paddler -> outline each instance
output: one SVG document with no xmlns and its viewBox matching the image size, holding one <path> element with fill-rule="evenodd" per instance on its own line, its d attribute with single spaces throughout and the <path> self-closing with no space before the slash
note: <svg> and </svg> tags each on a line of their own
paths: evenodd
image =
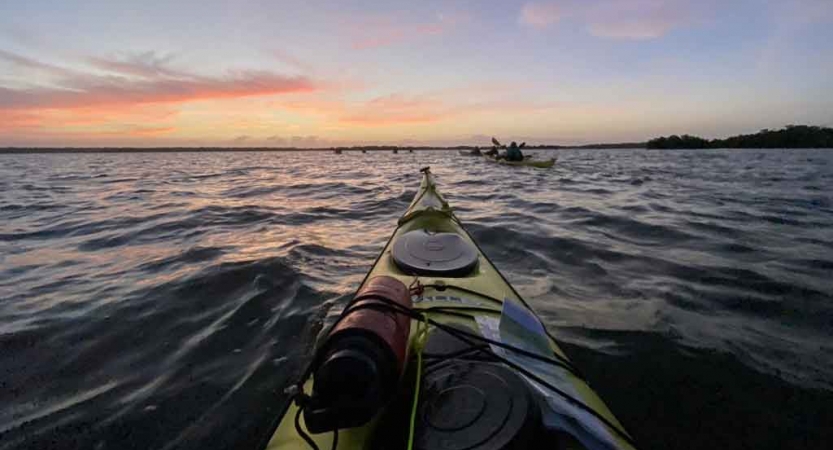
<svg viewBox="0 0 833 450">
<path fill-rule="evenodd" d="M 504 160 L 511 161 L 523 161 L 524 157 L 518 145 L 515 141 L 512 141 L 505 154 L 502 155 Z"/>
</svg>

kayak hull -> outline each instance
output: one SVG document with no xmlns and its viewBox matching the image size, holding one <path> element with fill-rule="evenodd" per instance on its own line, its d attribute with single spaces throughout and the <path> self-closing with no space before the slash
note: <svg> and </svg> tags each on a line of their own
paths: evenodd
<svg viewBox="0 0 833 450">
<path fill-rule="evenodd" d="M 359 291 L 374 277 L 385 276 L 396 278 L 409 287 L 417 283 L 425 288 L 412 307 L 428 317 L 445 324 L 477 329 L 490 320 L 495 323 L 500 320 L 506 302 L 512 302 L 536 318 L 535 313 L 486 256 L 453 213 L 450 206 L 438 191 L 431 174 L 426 172 L 416 196 L 398 223 L 397 227 L 360 286 Z M 397 242 L 407 234 L 419 230 L 429 230 L 433 233 L 451 233 L 477 249 L 477 266 L 464 276 L 415 276 L 400 269 L 392 255 Z M 566 372 L 562 374 L 559 388 L 573 393 L 576 398 L 608 422 L 607 426 L 618 430 L 607 430 L 612 448 L 629 449 L 635 448 L 623 437 L 628 435 L 608 408 L 584 380 L 572 373 Z M 298 408 L 293 404 L 288 407 L 266 447 L 270 449 L 308 449 L 308 446 L 296 431 L 293 420 Z M 384 415 L 384 411 L 364 426 L 339 431 L 338 449 L 368 448 L 378 423 Z M 553 355 L 566 361 L 567 357 L 547 331 L 545 344 Z M 320 449 L 330 448 L 333 437 L 331 432 L 311 436 Z M 459 313 L 451 316 L 432 312 L 454 307 Z M 413 320 L 410 328 L 412 345 L 419 327 Z M 313 380 L 306 380 L 305 392 L 311 392 Z M 569 448 L 586 448 L 575 441 Z M 303 414 L 300 421 L 303 427 Z"/>
<path fill-rule="evenodd" d="M 557 159 L 556 158 L 552 158 L 545 160 L 533 160 L 529 159 L 522 161 L 510 161 L 499 159 L 501 160 L 491 157 L 487 157 L 486 159 L 491 162 L 503 165 L 509 166 L 524 167 L 545 168 L 549 168 L 553 167 Z"/>
</svg>

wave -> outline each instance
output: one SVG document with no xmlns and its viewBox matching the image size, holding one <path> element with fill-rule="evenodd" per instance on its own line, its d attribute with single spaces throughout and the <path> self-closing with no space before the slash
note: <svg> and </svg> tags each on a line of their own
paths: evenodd
<svg viewBox="0 0 833 450">
<path fill-rule="evenodd" d="M 830 199 L 818 193 L 833 190 L 833 158 L 828 153 L 796 151 L 734 152 L 730 151 L 674 152 L 599 150 L 560 150 L 558 164 L 551 170 L 521 170 L 433 152 L 328 158 L 324 168 L 319 154 L 211 153 L 45 156 L 19 155 L 0 164 L 0 247 L 0 368 L 0 403 L 0 449 L 47 448 L 58 442 L 65 448 L 235 448 L 256 444 L 287 400 L 281 391 L 303 368 L 322 329 L 338 314 L 376 257 L 416 192 L 421 166 L 432 165 L 443 190 L 473 238 L 535 308 L 603 396 L 637 436 L 671 448 L 681 441 L 725 448 L 790 443 L 805 436 L 810 447 L 825 440 L 823 418 L 830 416 L 833 371 L 826 337 L 833 326 L 833 292 L 830 281 L 833 217 Z M 724 433 L 698 434 L 690 430 L 691 421 Z M 740 425 L 753 440 L 731 440 Z"/>
</svg>

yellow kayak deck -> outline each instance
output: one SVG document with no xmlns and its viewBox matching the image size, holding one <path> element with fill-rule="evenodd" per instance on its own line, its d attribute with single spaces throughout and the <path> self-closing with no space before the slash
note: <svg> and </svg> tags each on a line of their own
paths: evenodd
<svg viewBox="0 0 833 450">
<path fill-rule="evenodd" d="M 472 244 L 478 251 L 476 268 L 468 275 L 461 277 L 441 277 L 421 276 L 417 279 L 424 287 L 424 292 L 413 307 L 431 319 L 448 324 L 460 323 L 476 330 L 478 317 L 489 316 L 500 319 L 504 300 L 513 301 L 532 311 L 486 256 L 454 215 L 451 208 L 438 191 L 430 172 L 426 170 L 418 193 L 400 220 L 396 229 L 364 280 L 362 286 L 375 276 L 385 275 L 397 278 L 407 286 L 412 285 L 417 277 L 402 271 L 394 261 L 391 253 L 394 245 L 403 234 L 416 230 L 426 230 L 456 234 Z M 621 435 L 628 436 L 625 430 L 603 402 L 584 380 L 567 371 L 564 378 L 566 386 L 560 386 L 573 393 L 576 398 L 608 421 L 607 427 L 616 426 L 619 430 L 610 430 L 611 441 L 620 449 L 630 449 L 635 448 Z M 308 445 L 295 431 L 294 420 L 297 408 L 293 403 L 286 412 L 268 444 L 267 449 L 309 449 Z M 345 449 L 367 448 L 378 418 L 364 426 L 339 430 L 338 448 Z M 330 449 L 333 437 L 331 432 L 311 436 L 321 449 Z M 453 306 L 460 313 L 453 316 L 433 313 L 432 309 Z M 555 341 L 548 336 L 549 345 L 553 353 L 566 360 L 566 356 Z M 417 329 L 416 320 L 411 323 L 411 337 L 412 343 Z M 567 448 L 584 448 L 575 440 Z M 305 387 L 307 392 L 311 392 L 312 380 L 307 380 Z"/>
</svg>

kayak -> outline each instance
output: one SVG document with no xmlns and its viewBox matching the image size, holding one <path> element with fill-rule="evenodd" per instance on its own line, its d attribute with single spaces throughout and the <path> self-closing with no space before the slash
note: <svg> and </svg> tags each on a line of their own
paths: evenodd
<svg viewBox="0 0 833 450">
<path fill-rule="evenodd" d="M 498 270 L 466 230 L 438 189 L 429 168 L 424 168 L 421 187 L 351 301 L 318 344 L 311 363 L 297 382 L 284 391 L 293 398 L 273 424 L 274 430 L 259 448 L 278 449 L 504 449 L 515 448 L 636 449 L 631 437 L 566 356 L 534 311 Z"/>
<path fill-rule="evenodd" d="M 294 399 L 274 421 L 272 437 L 259 448 L 275 449 L 381 449 L 388 448 L 435 449 L 581 448 L 590 449 L 635 449 L 633 439 L 571 363 L 536 314 L 477 245 L 438 190 L 429 168 L 424 168 L 421 187 L 351 301 L 331 327 L 299 381 L 285 390 Z"/>
<path fill-rule="evenodd" d="M 556 158 L 552 158 L 545 160 L 538 160 L 526 159 L 522 161 L 508 161 L 503 159 L 499 160 L 493 157 L 486 157 L 488 161 L 504 165 L 513 166 L 523 166 L 541 168 L 549 168 L 553 166 L 556 162 Z"/>
<path fill-rule="evenodd" d="M 483 156 L 483 154 L 481 153 L 473 153 L 473 151 L 467 150 L 458 150 L 458 154 L 462 156 L 471 156 L 476 157 Z"/>
</svg>

